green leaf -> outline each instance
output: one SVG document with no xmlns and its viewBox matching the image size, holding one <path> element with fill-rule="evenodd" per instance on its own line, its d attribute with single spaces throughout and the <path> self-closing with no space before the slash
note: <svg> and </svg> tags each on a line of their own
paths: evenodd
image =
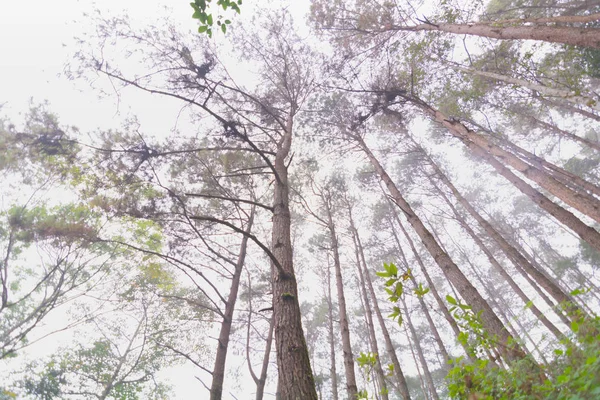
<svg viewBox="0 0 600 400">
<path fill-rule="evenodd" d="M 571 324 L 571 330 L 576 333 L 579 331 L 579 323 L 576 321 L 572 321 Z"/>
<path fill-rule="evenodd" d="M 400 296 L 403 294 L 403 286 L 401 282 L 397 282 L 394 291 L 395 295 Z"/>
<path fill-rule="evenodd" d="M 226 33 L 227 27 L 225 24 L 222 24 L 221 27 L 221 29 L 224 34 Z"/>
<path fill-rule="evenodd" d="M 447 294 L 446 299 L 448 302 L 449 303 L 453 305 L 458 305 L 457 301 L 452 296 L 448 295 Z"/>
<path fill-rule="evenodd" d="M 562 351 L 564 350 L 559 349 L 555 349 L 554 352 L 554 354 L 558 356 L 562 356 L 564 352 Z"/>
<path fill-rule="evenodd" d="M 387 278 L 390 277 L 389 273 L 385 271 L 378 271 L 377 270 L 376 275 L 383 278 Z"/>
</svg>

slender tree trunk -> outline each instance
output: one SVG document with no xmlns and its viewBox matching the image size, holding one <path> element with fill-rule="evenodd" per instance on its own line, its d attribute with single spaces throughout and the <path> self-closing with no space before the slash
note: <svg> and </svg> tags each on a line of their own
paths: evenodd
<svg viewBox="0 0 600 400">
<path fill-rule="evenodd" d="M 355 248 L 355 253 L 357 260 L 357 265 L 360 267 L 362 261 L 364 275 L 370 295 L 373 301 L 373 307 L 381 329 L 383 334 L 387 353 L 391 360 L 394 367 L 394 373 L 402 400 L 410 400 L 410 395 L 405 377 L 402 370 L 393 344 L 388 330 L 385 324 L 383 316 L 379 307 L 376 295 L 368 269 L 365 262 L 364 253 L 358 232 L 355 226 L 350 207 L 349 208 L 350 227 Z"/>
<path fill-rule="evenodd" d="M 116 366 L 108 380 L 104 384 L 104 389 L 99 397 L 98 395 L 99 400 L 104 400 L 108 397 L 115 386 L 122 382 L 122 378 L 118 379 L 119 374 L 125 365 L 128 356 L 132 350 L 133 346 L 135 340 L 139 334 L 146 319 L 146 315 L 144 317 L 140 319 L 133 334 L 130 339 L 125 350 L 119 358 Z M 146 309 L 144 307 L 144 312 L 146 313 Z"/>
<path fill-rule="evenodd" d="M 268 368 L 270 360 L 270 353 L 272 346 L 273 335 L 274 327 L 274 322 L 271 318 L 265 349 L 265 353 L 263 357 L 263 361 L 261 369 L 261 373 L 259 378 L 256 383 L 257 385 L 256 400 L 262 400 L 264 396 L 264 391 L 266 383 Z"/>
<path fill-rule="evenodd" d="M 426 360 L 417 334 L 415 329 L 412 323 L 412 319 L 408 311 L 404 298 L 402 296 L 400 297 L 403 308 L 404 314 L 404 320 L 406 323 L 411 334 L 412 340 L 418 357 L 420 362 L 423 369 L 424 376 L 431 396 L 435 400 L 440 400 L 438 395 Z"/>
<path fill-rule="evenodd" d="M 435 341 L 441 354 L 445 364 L 441 366 L 447 372 L 449 364 L 450 358 L 445 346 L 441 337 L 429 312 L 429 310 L 422 296 L 417 296 L 419 303 L 421 307 L 432 332 Z M 396 235 L 397 251 L 400 255 L 403 264 L 405 268 L 410 269 L 410 265 L 407 260 L 406 256 L 402 248 L 399 244 L 399 241 Z M 411 272 L 410 279 L 416 289 L 417 283 L 415 279 L 413 274 Z M 394 231 L 394 236 L 397 234 Z"/>
<path fill-rule="evenodd" d="M 449 311 L 436 288 L 416 248 L 412 239 L 404 227 L 396 212 L 392 209 L 392 214 L 395 221 L 398 225 L 406 238 L 408 242 L 414 257 L 418 264 L 437 303 L 439 308 L 447 321 L 450 325 L 458 341 L 461 331 L 457 323 Z M 461 343 L 466 354 L 473 363 L 476 359 L 473 353 L 470 351 L 468 347 Z M 397 234 L 393 224 L 391 224 L 392 232 L 398 248 L 402 248 Z"/>
<path fill-rule="evenodd" d="M 600 201 L 594 197 L 586 193 L 579 193 L 566 186 L 547 173 L 522 160 L 514 154 L 494 144 L 483 135 L 477 133 L 469 129 L 458 121 L 450 119 L 442 113 L 425 104 L 420 106 L 438 122 L 443 124 L 453 135 L 461 140 L 469 148 L 477 153 L 485 152 L 487 156 L 486 159 L 492 157 L 500 159 L 502 162 L 507 164 L 563 201 L 567 204 L 594 219 L 595 221 L 600 222 Z"/>
<path fill-rule="evenodd" d="M 364 300 L 366 319 L 370 337 L 371 351 L 376 357 L 376 361 L 374 366 L 380 394 L 382 399 L 386 400 L 389 399 L 387 390 L 387 386 L 384 373 L 381 364 L 380 354 L 373 321 L 373 312 L 371 306 L 369 297 L 367 293 L 364 275 L 359 261 L 358 260 L 357 267 L 361 295 Z"/>
<path fill-rule="evenodd" d="M 596 48 L 600 48 L 600 29 L 594 28 L 561 27 L 549 26 L 509 26 L 505 27 L 493 26 L 498 24 L 492 22 L 488 25 L 483 23 L 457 24 L 439 23 L 441 24 L 425 23 L 420 25 L 407 27 L 399 26 L 394 26 L 389 29 L 393 30 L 414 31 L 439 31 L 462 35 L 472 35 L 497 39 L 510 40 L 532 40 L 566 44 L 574 46 L 578 46 Z"/>
<path fill-rule="evenodd" d="M 335 349 L 333 321 L 333 308 L 331 292 L 331 284 L 330 269 L 328 265 L 327 274 L 327 286 L 328 322 L 328 336 L 330 344 L 330 364 L 331 362 L 330 372 L 332 388 L 332 400 L 338 400 L 338 388 Z"/>
<path fill-rule="evenodd" d="M 482 217 L 466 199 L 461 194 L 430 157 L 421 149 L 425 155 L 439 178 L 452 192 L 458 201 L 480 225 L 491 238 L 497 243 L 508 258 L 514 264 L 517 269 L 524 269 L 527 275 L 532 277 L 560 303 L 570 301 L 569 296 L 537 269 L 514 247 L 486 220 Z M 570 311 L 576 313 L 578 309 L 573 309 Z"/>
<path fill-rule="evenodd" d="M 448 255 L 440 246 L 433 236 L 414 212 L 376 158 L 360 137 L 354 137 L 389 190 L 395 203 L 403 212 L 407 219 L 446 277 L 459 291 L 462 297 L 473 309 L 476 314 L 480 313 L 483 325 L 491 335 L 496 335 L 502 348 L 503 355 L 509 359 L 516 360 L 525 357 L 525 353 L 520 349 L 489 305 L 478 292 Z"/>
<path fill-rule="evenodd" d="M 600 121 L 600 116 L 592 112 L 575 107 L 572 105 L 567 103 L 554 101 L 547 98 L 543 98 L 539 101 L 546 104 L 575 114 L 579 114 L 587 118 L 594 119 L 592 120 Z"/>
<path fill-rule="evenodd" d="M 540 84 L 538 84 L 521 79 L 487 71 L 483 71 L 458 65 L 454 63 L 448 63 L 452 68 L 468 74 L 474 74 L 493 80 L 501 81 L 513 85 L 524 87 L 545 96 L 559 98 L 574 104 L 586 107 L 589 107 L 600 112 L 600 106 L 597 101 L 591 97 L 579 94 L 569 91 L 550 87 Z"/>
<path fill-rule="evenodd" d="M 339 315 L 340 323 L 340 328 L 342 340 L 343 360 L 345 369 L 347 394 L 349 399 L 355 398 L 358 391 L 356 381 L 354 365 L 354 357 L 352 352 L 349 328 L 344 290 L 343 280 L 339 255 L 338 242 L 332 216 L 332 212 L 327 200 L 323 200 L 327 214 L 328 227 L 333 254 L 338 298 Z"/>
<path fill-rule="evenodd" d="M 412 357 L 414 363 L 416 368 L 422 394 L 425 399 L 428 399 L 428 391 L 425 383 L 423 378 L 423 374 L 421 370 L 420 363 L 416 356 L 413 344 L 413 340 L 412 340 L 407 328 L 407 324 L 403 324 L 404 328 L 404 331 Z"/>
<path fill-rule="evenodd" d="M 600 143 L 578 136 L 570 132 L 560 128 L 553 124 L 542 120 L 535 116 L 525 114 L 520 108 L 507 108 L 503 106 L 489 103 L 494 107 L 506 110 L 528 119 L 536 125 L 548 131 L 558 135 L 563 136 L 571 140 L 594 149 L 595 150 L 600 151 Z"/>
<path fill-rule="evenodd" d="M 361 264 L 361 260 L 357 257 L 356 262 L 360 287 L 360 291 L 364 300 L 365 308 L 365 312 L 368 327 L 371 338 L 371 352 L 376 355 L 375 371 L 379 387 L 379 393 L 381 394 L 381 398 L 385 400 L 389 399 L 385 377 L 381 363 L 381 359 L 373 321 L 373 311 L 366 287 L 366 281 L 368 272 L 365 267 L 364 273 Z M 372 292 L 373 305 L 378 311 L 377 300 Z M 357 238 L 353 235 L 355 249 L 358 249 Z M 355 250 L 357 256 L 359 251 Z"/>
<path fill-rule="evenodd" d="M 235 307 L 239 288 L 240 281 L 245 261 L 248 239 L 248 235 L 245 234 L 242 239 L 238 256 L 225 309 L 218 339 L 218 344 L 212 376 L 212 380 L 210 392 L 210 400 L 221 400 L 225 375 L 226 360 Z M 251 232 L 256 208 L 252 207 L 251 213 L 245 231 L 248 234 Z"/>
<path fill-rule="evenodd" d="M 429 178 L 431 183 L 439 194 L 445 201 L 452 211 L 459 223 L 463 228 L 475 242 L 480 249 L 486 256 L 493 267 L 498 272 L 521 299 L 523 302 L 546 328 L 559 340 L 565 340 L 567 339 L 557 327 L 549 320 L 545 316 L 542 312 L 524 292 L 518 284 L 514 281 L 510 275 L 496 259 L 491 252 L 477 235 L 450 201 L 446 195 L 436 184 L 430 176 Z"/>
<path fill-rule="evenodd" d="M 457 135 L 470 150 L 476 155 L 481 157 L 489 163 L 497 172 L 508 180 L 518 189 L 559 221 L 570 228 L 593 247 L 600 252 L 600 233 L 585 224 L 571 212 L 551 201 L 539 192 L 513 173 L 492 155 L 472 141 L 466 136 L 456 133 L 459 131 L 468 133 L 468 129 L 463 125 L 455 121 L 446 120 L 444 115 L 433 109 L 428 106 L 422 106 L 426 111 L 450 130 Z"/>
<path fill-rule="evenodd" d="M 273 268 L 272 284 L 273 288 L 273 317 L 275 321 L 274 334 L 276 345 L 278 372 L 278 384 L 282 400 L 318 400 L 307 347 L 302 326 L 297 287 L 293 263 L 293 254 L 290 231 L 291 227 L 291 219 L 289 203 L 289 192 L 288 171 L 286 160 L 290 150 L 292 139 L 293 109 L 288 118 L 283 138 L 279 144 L 276 154 L 274 166 L 276 177 L 274 185 L 274 196 L 272 226 L 272 252 L 280 266 Z"/>
<path fill-rule="evenodd" d="M 529 163 L 540 169 L 544 169 L 563 184 L 581 192 L 582 189 L 594 195 L 600 196 L 600 187 L 560 167 L 548 162 L 532 153 L 514 144 L 502 139 L 503 142 L 517 153 L 520 153 L 527 161 Z"/>
</svg>

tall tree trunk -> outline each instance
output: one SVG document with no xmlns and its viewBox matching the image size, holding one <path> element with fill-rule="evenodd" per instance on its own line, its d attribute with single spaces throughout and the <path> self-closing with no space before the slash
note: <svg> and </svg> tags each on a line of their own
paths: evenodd
<svg viewBox="0 0 600 400">
<path fill-rule="evenodd" d="M 550 132 L 560 136 L 563 136 L 571 140 L 594 149 L 600 152 L 600 142 L 590 140 L 576 135 L 570 132 L 560 128 L 552 123 L 550 123 L 540 119 L 537 115 L 535 116 L 526 114 L 520 107 L 507 107 L 497 104 L 487 103 L 494 107 L 505 110 L 511 113 L 514 113 L 529 120 L 534 124 L 544 129 L 548 132 Z"/>
<path fill-rule="evenodd" d="M 331 293 L 331 282 L 330 269 L 328 264 L 327 275 L 327 293 L 328 315 L 328 335 L 330 347 L 330 364 L 331 362 L 330 372 L 332 388 L 332 400 L 338 400 L 338 391 L 337 372 L 336 363 L 334 334 L 333 321 L 333 305 Z"/>
<path fill-rule="evenodd" d="M 402 370 L 393 344 L 382 314 L 378 304 L 377 298 L 365 260 L 364 253 L 358 232 L 355 225 L 350 206 L 348 205 L 351 232 L 355 248 L 355 253 L 357 260 L 357 265 L 360 267 L 362 261 L 364 275 L 366 284 L 373 302 L 373 307 L 381 329 L 383 334 L 386 347 L 386 351 L 391 360 L 394 367 L 394 375 L 397 381 L 397 384 L 402 400 L 410 400 L 410 395 L 405 377 Z"/>
<path fill-rule="evenodd" d="M 426 383 L 429 390 L 428 390 L 431 396 L 434 400 L 440 400 L 438 395 L 430 372 L 428 366 L 427 362 L 424 355 L 423 350 L 420 344 L 419 338 L 414 327 L 412 323 L 412 319 L 409 313 L 403 296 L 400 297 L 403 308 L 404 314 L 404 320 L 407 325 L 412 337 L 412 341 L 416 350 L 416 352 L 422 367 Z"/>
<path fill-rule="evenodd" d="M 343 280 L 339 255 L 338 242 L 332 215 L 332 211 L 330 205 L 325 198 L 323 201 L 327 214 L 328 229 L 333 253 L 337 292 L 341 335 L 342 339 L 343 359 L 345 370 L 347 395 L 349 399 L 356 398 L 358 391 L 356 381 L 354 365 L 354 357 L 352 352 L 349 328 L 344 290 Z"/>
<path fill-rule="evenodd" d="M 218 344 L 212 376 L 212 381 L 210 391 L 210 400 L 221 400 L 225 375 L 226 360 L 235 307 L 239 288 L 240 281 L 245 261 L 248 239 L 248 235 L 244 235 L 242 239 L 227 301 L 218 339 Z M 253 224 L 255 208 L 253 205 L 251 212 L 245 231 L 249 235 Z"/>
<path fill-rule="evenodd" d="M 449 131 L 462 140 L 465 145 L 476 155 L 487 161 L 496 171 L 510 182 L 518 189 L 559 221 L 570 228 L 593 247 L 600 252 L 600 233 L 585 224 L 571 212 L 551 201 L 542 194 L 513 173 L 491 154 L 471 140 L 470 136 L 473 132 L 468 130 L 465 126 L 456 121 L 446 119 L 445 115 L 425 104 L 421 102 L 419 104 L 423 110 L 429 114 L 438 122 L 442 123 Z"/>
<path fill-rule="evenodd" d="M 270 360 L 270 353 L 272 346 L 273 335 L 274 327 L 274 322 L 271 318 L 267 340 L 265 346 L 265 352 L 263 356 L 263 360 L 261 369 L 261 373 L 256 383 L 257 385 L 256 400 L 262 400 L 264 396 L 264 391 L 266 383 L 268 368 Z"/>
<path fill-rule="evenodd" d="M 443 191 L 437 185 L 430 176 L 429 178 L 431 183 L 434 187 L 439 195 L 441 196 L 452 211 L 456 219 L 463 228 L 475 242 L 480 249 L 486 256 L 488 260 L 493 267 L 498 272 L 521 299 L 523 302 L 546 328 L 559 340 L 567 340 L 566 336 L 543 314 L 504 268 L 496 259 L 491 252 L 479 237 L 473 230 L 454 206 Z"/>
<path fill-rule="evenodd" d="M 588 198 L 593 198 L 595 202 L 599 201 L 590 194 L 600 195 L 600 187 L 568 171 L 563 168 L 549 162 L 522 148 L 511 142 L 503 136 L 493 132 L 471 120 L 466 120 L 471 124 L 475 126 L 480 130 L 487 133 L 495 142 L 500 143 L 500 146 L 505 146 L 517 156 L 532 166 L 556 179 L 561 184 L 566 186 L 575 192 L 578 192 Z"/>
<path fill-rule="evenodd" d="M 417 296 L 419 303 L 421 307 L 432 332 L 435 341 L 442 356 L 444 360 L 444 365 L 441 367 L 447 372 L 449 364 L 450 358 L 442 339 L 429 312 L 429 309 L 425 303 L 423 296 Z M 397 237 L 395 232 L 393 232 L 397 245 L 398 243 L 397 250 L 401 257 L 402 263 L 407 270 L 410 269 L 410 265 L 407 260 L 406 256 L 402 248 L 399 244 L 399 241 Z M 415 278 L 411 272 L 410 279 L 416 289 L 417 283 Z"/>
<path fill-rule="evenodd" d="M 582 189 L 597 196 L 600 196 L 600 187 L 560 167 L 548 162 L 542 158 L 502 138 L 502 142 L 526 159 L 528 163 L 532 164 L 539 169 L 545 170 L 563 184 L 581 192 Z"/>
<path fill-rule="evenodd" d="M 546 104 L 563 110 L 573 114 L 579 114 L 587 118 L 594 119 L 592 120 L 600 121 L 600 116 L 592 112 L 578 108 L 568 103 L 555 101 L 556 100 L 551 100 L 547 98 L 543 98 L 539 100 Z"/>
<path fill-rule="evenodd" d="M 529 275 L 560 303 L 570 302 L 570 297 L 565 293 L 556 285 L 543 273 L 537 269 L 514 247 L 485 219 L 481 216 L 467 200 L 462 195 L 436 164 L 422 149 L 421 150 L 436 173 L 437 177 L 450 189 L 455 197 L 458 201 L 480 225 L 485 231 L 487 235 L 493 239 L 517 269 L 522 269 Z M 571 308 L 570 313 L 577 314 L 577 308 Z"/>
<path fill-rule="evenodd" d="M 600 106 L 597 101 L 588 95 L 577 94 L 577 93 L 566 90 L 554 88 L 545 85 L 533 83 L 526 80 L 504 75 L 497 73 L 479 70 L 458 65 L 452 62 L 446 63 L 452 68 L 468 74 L 473 74 L 493 80 L 501 81 L 511 85 L 517 85 L 531 90 L 545 96 L 550 97 L 559 98 L 574 104 L 586 107 L 589 107 L 600 112 Z"/>
<path fill-rule="evenodd" d="M 462 141 L 470 149 L 477 153 L 484 151 L 487 155 L 498 159 L 507 164 L 563 201 L 567 204 L 594 219 L 595 221 L 600 222 L 600 201 L 594 197 L 586 193 L 578 193 L 557 180 L 549 174 L 524 161 L 512 153 L 494 144 L 483 135 L 470 130 L 458 121 L 450 119 L 442 113 L 427 105 L 420 106 L 438 122 L 443 124 L 453 135 Z"/>
<path fill-rule="evenodd" d="M 497 23 L 493 22 L 488 24 L 482 23 L 456 24 L 442 23 L 438 24 L 430 23 L 426 23 L 415 26 L 392 26 L 390 30 L 413 31 L 439 31 L 462 35 L 472 35 L 497 39 L 512 40 L 532 40 L 566 44 L 574 46 L 578 46 L 596 48 L 600 48 L 600 29 L 594 28 L 561 27 L 549 26 L 509 26 L 505 27 L 497 26 Z"/>
<path fill-rule="evenodd" d="M 503 355 L 509 359 L 516 360 L 526 357 L 524 353 L 515 342 L 492 309 L 449 256 L 440 246 L 433 236 L 412 209 L 374 155 L 360 136 L 354 136 L 358 143 L 390 192 L 395 203 L 403 212 L 407 219 L 446 277 L 459 291 L 462 297 L 473 309 L 476 314 L 480 313 L 480 317 L 485 328 L 491 335 L 495 335 L 499 341 Z"/>
<path fill-rule="evenodd" d="M 425 399 L 428 399 L 428 391 L 425 383 L 423 378 L 423 374 L 421 370 L 420 363 L 415 353 L 413 342 L 407 328 L 407 324 L 403 324 L 404 328 L 404 332 L 406 337 L 411 354 L 414 363 L 416 368 L 422 394 Z"/>
<path fill-rule="evenodd" d="M 408 242 L 414 257 L 417 262 L 436 301 L 440 310 L 451 327 L 458 341 L 461 331 L 457 323 L 449 311 L 436 288 L 412 240 L 395 211 L 392 214 L 395 221 L 398 225 L 406 238 Z M 474 362 L 476 359 L 473 353 L 462 343 L 461 344 L 470 360 Z M 393 236 L 398 248 L 402 248 L 397 234 L 392 223 L 391 225 Z"/>
<path fill-rule="evenodd" d="M 274 196 L 272 226 L 272 252 L 278 264 L 273 270 L 272 284 L 273 290 L 273 317 L 275 321 L 275 336 L 278 371 L 278 383 L 282 400 L 318 400 L 307 347 L 302 326 L 296 279 L 293 264 L 293 254 L 290 231 L 291 227 L 291 219 L 289 203 L 289 192 L 288 171 L 286 160 L 291 148 L 294 110 L 291 110 L 287 120 L 284 135 L 277 149 L 274 166 L 276 177 L 274 184 Z"/>
<path fill-rule="evenodd" d="M 365 267 L 365 271 L 361 265 L 361 261 L 358 255 L 358 247 L 357 238 L 353 231 L 353 238 L 355 247 L 356 263 L 360 287 L 360 291 L 364 300 L 365 308 L 365 313 L 367 320 L 367 324 L 371 339 L 371 352 L 376 355 L 375 371 L 381 396 L 381 398 L 385 400 L 389 399 L 386 381 L 382 366 L 381 365 L 381 359 L 375 330 L 373 320 L 373 310 L 371 306 L 371 300 L 367 294 L 366 283 L 368 272 Z M 371 293 L 373 303 L 373 307 L 379 310 L 377 303 L 377 299 L 374 297 L 374 293 Z"/>
</svg>

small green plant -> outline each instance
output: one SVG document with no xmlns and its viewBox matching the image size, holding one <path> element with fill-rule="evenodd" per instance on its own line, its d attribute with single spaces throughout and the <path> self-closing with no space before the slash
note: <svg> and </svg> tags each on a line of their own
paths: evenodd
<svg viewBox="0 0 600 400">
<path fill-rule="evenodd" d="M 375 272 L 377 276 L 387 279 L 385 283 L 385 290 L 389 297 L 388 298 L 392 303 L 396 303 L 400 298 L 404 292 L 404 287 L 403 283 L 411 277 L 411 270 L 409 269 L 401 275 L 398 275 L 399 271 L 396 265 L 392 263 L 388 264 L 384 262 L 384 271 Z M 397 322 L 400 326 L 403 321 L 400 308 L 397 306 L 393 306 L 392 313 L 388 316 Z"/>
<path fill-rule="evenodd" d="M 222 32 L 226 34 L 227 26 L 232 22 L 228 19 L 223 19 L 218 13 L 216 17 L 213 17 L 213 13 L 209 13 L 208 9 L 212 0 L 195 0 L 189 4 L 194 10 L 192 18 L 199 20 L 200 24 L 198 31 L 200 33 L 205 33 L 210 37 L 212 37 L 214 23 L 216 20 L 216 25 L 219 26 Z M 217 10 L 220 6 L 224 11 L 231 10 L 240 13 L 240 7 L 242 4 L 242 0 L 216 0 Z"/>
<path fill-rule="evenodd" d="M 472 348 L 475 361 L 466 361 L 461 357 L 452 361 L 453 367 L 446 377 L 451 398 L 455 399 L 502 400 L 523 399 L 580 400 L 600 398 L 600 333 L 600 318 L 583 316 L 571 323 L 572 337 L 561 342 L 561 348 L 555 349 L 552 355 L 553 359 L 547 365 L 537 365 L 530 356 L 517 361 L 507 362 L 503 369 L 483 356 L 491 349 L 495 342 L 482 328 L 478 315 L 473 314 L 469 307 L 448 296 L 447 300 L 452 305 L 451 309 L 464 331 L 458 339 Z M 586 293 L 582 291 L 573 295 Z"/>
</svg>

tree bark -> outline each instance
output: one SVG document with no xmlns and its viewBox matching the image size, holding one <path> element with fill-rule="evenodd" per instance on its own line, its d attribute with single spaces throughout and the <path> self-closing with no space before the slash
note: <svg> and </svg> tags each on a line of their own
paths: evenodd
<svg viewBox="0 0 600 400">
<path fill-rule="evenodd" d="M 559 340 L 567 340 L 566 336 L 543 314 L 504 268 L 496 259 L 480 238 L 468 224 L 462 216 L 450 201 L 446 195 L 435 183 L 431 177 L 429 177 L 431 183 L 439 194 L 450 208 L 455 216 L 456 219 L 463 228 L 475 242 L 480 249 L 486 256 L 488 260 L 493 267 L 498 272 L 521 299 L 523 302 L 546 328 Z"/>
<path fill-rule="evenodd" d="M 492 22 L 488 24 L 481 23 L 459 24 L 439 23 L 441 24 L 427 23 L 414 26 L 392 26 L 389 30 L 412 31 L 439 31 L 462 35 L 471 35 L 506 40 L 532 40 L 566 44 L 574 46 L 578 46 L 596 48 L 600 48 L 600 29 L 594 28 L 561 27 L 547 26 L 506 26 L 508 27 L 495 26 L 497 23 Z"/>
<path fill-rule="evenodd" d="M 449 118 L 439 111 L 419 101 L 416 101 L 425 112 L 430 115 L 438 122 L 448 129 L 451 134 L 461 140 L 470 149 L 475 153 L 480 153 L 481 149 L 492 157 L 499 159 L 542 187 L 567 204 L 594 219 L 595 221 L 600 222 L 600 201 L 591 195 L 574 191 L 551 176 L 543 171 L 524 161 L 512 153 L 503 149 L 489 141 L 486 137 L 469 129 L 460 122 Z M 600 235 L 596 231 L 598 238 L 600 241 Z"/>
<path fill-rule="evenodd" d="M 353 239 L 355 247 L 356 263 L 360 287 L 360 291 L 364 300 L 365 309 L 365 313 L 367 320 L 367 324 L 371 339 L 371 352 L 376 355 L 375 371 L 378 383 L 381 398 L 385 400 L 389 399 L 386 381 L 381 362 L 380 354 L 375 330 L 373 320 L 373 310 L 371 306 L 371 300 L 367 292 L 366 275 L 369 272 L 365 269 L 363 272 L 363 266 L 359 257 L 358 245 L 356 241 L 357 239 L 353 231 Z M 373 306 L 378 308 L 377 304 L 377 300 L 374 296 L 374 293 L 371 293 L 373 302 Z"/>
<path fill-rule="evenodd" d="M 589 107 L 600 112 L 600 107 L 598 101 L 587 95 L 582 95 L 566 90 L 559 89 L 527 81 L 526 80 L 500 74 L 457 65 L 453 63 L 447 63 L 453 68 L 468 74 L 474 74 L 493 80 L 501 81 L 512 85 L 516 85 L 527 88 L 540 94 L 549 97 L 559 98 L 580 106 Z"/>
<path fill-rule="evenodd" d="M 448 120 L 445 115 L 421 102 L 417 102 L 423 110 L 433 117 L 436 121 L 441 123 L 460 139 L 474 154 L 482 158 L 490 164 L 497 172 L 508 180 L 518 189 L 560 222 L 570 228 L 593 247 L 600 252 L 600 233 L 585 224 L 571 212 L 551 201 L 542 194 L 513 173 L 491 154 L 474 142 L 468 136 L 469 130 L 463 125 L 456 121 Z"/>
<path fill-rule="evenodd" d="M 218 344 L 212 376 L 212 381 L 210 391 L 210 400 L 221 400 L 225 375 L 225 370 L 228 347 L 236 301 L 238 293 L 241 276 L 244 266 L 248 241 L 248 235 L 244 235 L 242 239 L 227 301 L 218 339 Z M 251 212 L 245 231 L 250 234 L 253 223 L 255 211 L 255 207 L 253 206 Z"/>
<path fill-rule="evenodd" d="M 404 227 L 396 212 L 393 210 L 393 217 L 396 222 L 407 239 L 408 242 L 414 257 L 416 259 L 421 271 L 425 277 L 428 285 L 442 313 L 447 321 L 450 325 L 457 339 L 460 335 L 461 331 L 457 323 L 449 311 L 436 288 L 416 248 L 412 239 Z M 472 362 L 476 360 L 476 359 L 473 353 L 463 344 L 461 344 L 466 354 Z M 393 236 L 394 236 L 398 248 L 402 248 L 393 224 L 391 224 Z"/>
<path fill-rule="evenodd" d="M 407 219 L 446 277 L 459 291 L 462 297 L 473 309 L 476 314 L 480 312 L 482 323 L 489 333 L 497 337 L 504 357 L 511 360 L 518 360 L 525 357 L 525 353 L 516 343 L 492 309 L 449 256 L 440 246 L 433 236 L 414 212 L 408 203 L 402 196 L 400 192 L 361 137 L 355 135 L 356 140 L 387 187 L 395 203 L 403 212 Z"/>
<path fill-rule="evenodd" d="M 432 332 L 434 339 L 443 358 L 445 364 L 441 367 L 447 372 L 449 364 L 450 359 L 451 359 L 449 355 L 441 337 L 429 312 L 429 310 L 422 296 L 417 296 L 418 300 L 421 307 Z M 394 233 L 397 245 L 397 250 L 400 255 L 403 264 L 405 268 L 410 269 L 410 267 L 405 254 L 400 244 L 395 232 Z M 417 283 L 412 273 L 410 275 L 410 279 L 413 284 L 416 289 L 417 287 Z"/>
<path fill-rule="evenodd" d="M 333 307 L 331 293 L 331 284 L 330 269 L 328 265 L 327 274 L 327 291 L 328 314 L 328 333 L 330 348 L 330 364 L 331 362 L 330 372 L 332 388 L 332 400 L 338 400 L 338 391 L 337 372 L 336 363 L 334 335 L 333 322 Z"/>
<path fill-rule="evenodd" d="M 294 110 L 291 110 L 286 123 L 286 128 L 282 139 L 278 145 L 274 165 L 276 176 L 274 184 L 274 195 L 272 227 L 272 252 L 282 269 L 273 268 L 272 284 L 273 288 L 273 317 L 275 321 L 274 334 L 276 345 L 278 372 L 278 383 L 282 400 L 317 400 L 317 394 L 302 326 L 297 287 L 293 263 L 293 254 L 290 231 L 291 227 L 291 219 L 289 203 L 289 193 L 288 170 L 285 162 L 291 147 Z"/>
<path fill-rule="evenodd" d="M 384 338 L 387 353 L 391 360 L 394 367 L 394 373 L 402 400 L 410 400 L 410 395 L 407 383 L 401 367 L 388 330 L 378 304 L 377 298 L 365 260 L 362 244 L 352 216 L 352 212 L 349 206 L 349 212 L 350 226 L 355 248 L 355 253 L 357 260 L 357 265 L 360 267 L 362 261 L 364 275 L 366 284 L 373 302 L 373 307 Z"/>
<path fill-rule="evenodd" d="M 356 381 L 354 365 L 354 357 L 352 352 L 349 328 L 344 290 L 343 280 L 339 255 L 338 242 L 332 215 L 331 207 L 327 198 L 322 198 L 327 214 L 327 220 L 329 233 L 333 255 L 337 289 L 341 337 L 342 337 L 343 360 L 345 369 L 347 394 L 349 399 L 357 397 L 358 391 Z"/>
<path fill-rule="evenodd" d="M 404 314 L 404 319 L 406 323 L 411 334 L 413 344 L 416 350 L 417 355 L 422 366 L 425 379 L 427 384 L 428 390 L 431 396 L 435 400 L 440 400 L 438 395 L 426 360 L 418 337 L 414 327 L 403 296 L 400 297 L 403 308 Z"/>
<path fill-rule="evenodd" d="M 422 149 L 421 150 L 434 170 L 437 176 L 452 192 L 455 197 L 458 201 L 480 225 L 491 238 L 497 243 L 508 258 L 514 264 L 517 269 L 522 269 L 546 290 L 550 295 L 556 299 L 558 303 L 571 303 L 571 298 L 556 285 L 542 272 L 537 269 L 513 246 L 485 219 L 478 213 L 475 209 L 462 195 L 436 164 Z M 571 308 L 569 312 L 573 314 L 578 314 L 577 308 Z"/>
</svg>

